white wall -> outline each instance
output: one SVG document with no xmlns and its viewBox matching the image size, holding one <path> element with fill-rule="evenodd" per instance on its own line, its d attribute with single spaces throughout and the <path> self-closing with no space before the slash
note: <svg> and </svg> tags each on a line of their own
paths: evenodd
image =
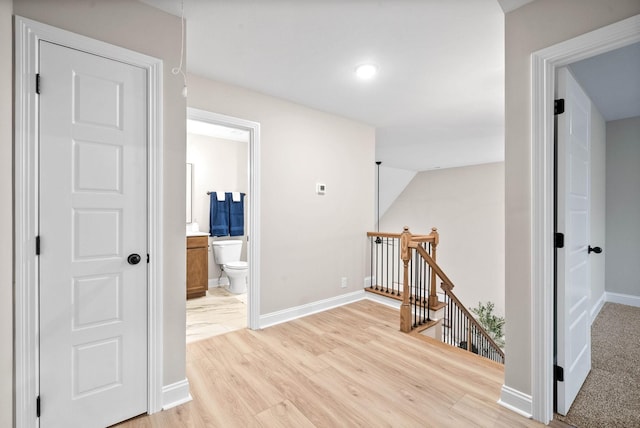
<svg viewBox="0 0 640 428">
<path fill-rule="evenodd" d="M 248 143 L 228 140 L 192 134 L 187 134 L 187 162 L 193 164 L 193 195 L 192 199 L 193 221 L 198 223 L 200 231 L 209 232 L 210 197 L 206 195 L 208 191 L 237 191 L 245 193 L 245 209 L 249 206 L 248 181 Z M 209 248 L 208 261 L 208 276 L 211 280 L 220 276 L 220 268 L 214 261 L 212 252 Z M 243 239 L 243 248 L 241 259 L 246 261 L 246 241 L 248 213 L 245 211 L 245 236 L 209 238 L 209 241 L 227 239 Z"/>
<path fill-rule="evenodd" d="M 186 275 L 185 220 L 185 202 L 186 102 L 181 93 L 184 84 L 181 78 L 172 74 L 171 70 L 179 61 L 181 26 L 180 19 L 134 0 L 100 1 L 55 0 L 14 0 L 15 14 L 155 57 L 164 60 L 163 80 L 164 178 L 164 228 L 163 232 L 164 248 L 164 348 L 169 351 L 164 353 L 164 384 L 168 385 L 185 379 L 185 297 Z"/>
<path fill-rule="evenodd" d="M 600 246 L 606 251 L 600 254 L 592 253 L 589 260 L 591 272 L 590 278 L 591 282 L 591 298 L 590 303 L 593 315 L 599 309 L 597 305 L 602 302 L 605 291 L 605 259 L 607 245 L 606 240 L 606 213 L 607 209 L 606 196 L 606 127 L 605 120 L 592 102 L 591 105 L 591 137 L 590 193 L 590 245 L 594 246 Z"/>
<path fill-rule="evenodd" d="M 607 217 L 606 222 L 607 244 L 605 248 L 606 264 L 606 291 L 640 297 L 640 149 L 640 117 L 607 122 L 606 128 L 607 146 Z"/>
<path fill-rule="evenodd" d="M 381 219 L 387 211 L 393 204 L 400 194 L 404 191 L 406 187 L 413 179 L 416 175 L 417 171 L 388 167 L 380 164 L 379 173 L 379 182 L 380 186 L 379 193 L 379 214 Z M 378 182 L 377 171 L 376 173 L 376 192 L 378 191 L 377 186 Z M 376 211 L 378 208 L 376 205 Z"/>
<path fill-rule="evenodd" d="M 504 315 L 504 162 L 419 172 L 381 219 L 381 232 L 401 233 L 404 226 L 408 226 L 413 234 L 428 234 L 432 227 L 437 227 L 440 235 L 440 242 L 437 248 L 437 262 L 456 286 L 454 292 L 466 307 L 476 307 L 479 301 L 496 303 L 495 311 L 496 315 Z"/>
<path fill-rule="evenodd" d="M 373 226 L 375 147 L 374 129 L 366 125 L 242 88 L 190 75 L 188 106 L 240 118 L 260 123 L 261 143 L 261 174 L 260 178 L 261 210 L 259 222 L 261 230 L 261 268 L 260 277 L 261 315 L 362 289 L 367 263 L 366 234 Z M 326 195 L 316 195 L 315 186 L 318 181 L 327 185 Z M 340 288 L 341 277 L 348 277 L 348 288 Z"/>
<path fill-rule="evenodd" d="M 0 344 L 0 420 L 0 427 L 10 427 L 13 423 L 13 273 L 13 235 L 12 212 L 13 208 L 12 195 L 12 161 L 13 157 L 12 126 L 13 121 L 12 110 L 12 50 L 12 2 L 7 0 L 0 0 L 0 125 L 0 182 Z"/>
<path fill-rule="evenodd" d="M 640 2 L 636 0 L 537 0 L 509 13 L 505 16 L 505 95 L 505 120 L 506 236 L 505 303 L 506 307 L 506 346 L 505 385 L 526 395 L 531 394 L 531 342 L 531 297 L 532 287 L 540 285 L 531 283 L 530 229 L 531 171 L 531 53 L 640 13 Z"/>
</svg>

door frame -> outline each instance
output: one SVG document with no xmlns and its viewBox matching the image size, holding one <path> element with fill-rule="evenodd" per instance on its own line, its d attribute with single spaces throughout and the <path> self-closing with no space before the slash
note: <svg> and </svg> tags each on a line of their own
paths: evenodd
<svg viewBox="0 0 640 428">
<path fill-rule="evenodd" d="M 553 309 L 555 304 L 553 295 L 554 279 L 554 177 L 554 115 L 553 106 L 555 86 L 555 73 L 557 68 L 635 43 L 640 41 L 640 14 L 532 53 L 531 62 L 531 199 L 530 203 L 531 273 L 532 328 L 531 333 L 531 377 L 532 381 L 531 412 L 534 419 L 546 424 L 553 419 L 553 346 L 554 336 Z"/>
<path fill-rule="evenodd" d="M 14 272 L 15 289 L 14 294 L 15 328 L 14 338 L 15 366 L 15 422 L 17 427 L 35 427 L 40 424 L 36 414 L 36 398 L 39 394 L 38 295 L 38 258 L 35 252 L 35 239 L 39 233 L 38 178 L 39 170 L 38 157 L 39 107 L 34 78 L 39 71 L 39 41 L 46 41 L 143 68 L 147 71 L 148 135 L 147 151 L 148 205 L 148 251 L 152 256 L 148 265 L 148 317 L 147 324 L 148 376 L 147 411 L 152 414 L 162 409 L 163 361 L 163 240 L 162 236 L 163 218 L 162 91 L 162 61 L 155 58 L 15 15 L 14 28 L 15 63 L 14 106 Z"/>
<path fill-rule="evenodd" d="M 259 225 L 260 201 L 260 123 L 199 109 L 187 107 L 187 119 L 249 131 L 250 136 L 249 143 L 249 162 L 248 166 L 249 176 L 249 190 L 250 200 L 248 214 L 248 244 L 247 253 L 249 270 L 247 323 L 249 328 L 255 330 L 260 328 L 260 231 Z"/>
</svg>

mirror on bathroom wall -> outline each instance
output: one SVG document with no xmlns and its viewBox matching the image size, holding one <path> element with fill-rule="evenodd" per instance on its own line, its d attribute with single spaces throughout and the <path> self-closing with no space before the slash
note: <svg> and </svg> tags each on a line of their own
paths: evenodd
<svg viewBox="0 0 640 428">
<path fill-rule="evenodd" d="M 193 164 L 187 162 L 186 167 L 186 223 L 192 223 L 192 192 L 193 182 L 192 184 L 193 176 Z"/>
</svg>

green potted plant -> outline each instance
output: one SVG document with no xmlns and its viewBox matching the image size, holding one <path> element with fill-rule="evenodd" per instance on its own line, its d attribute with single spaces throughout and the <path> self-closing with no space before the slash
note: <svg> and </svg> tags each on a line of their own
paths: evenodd
<svg viewBox="0 0 640 428">
<path fill-rule="evenodd" d="M 505 322 L 504 317 L 497 316 L 493 313 L 495 305 L 493 302 L 489 301 L 485 304 L 479 302 L 477 308 L 470 308 L 471 312 L 474 314 L 476 319 L 487 332 L 499 347 L 503 349 L 505 345 L 505 340 L 503 330 Z"/>
</svg>

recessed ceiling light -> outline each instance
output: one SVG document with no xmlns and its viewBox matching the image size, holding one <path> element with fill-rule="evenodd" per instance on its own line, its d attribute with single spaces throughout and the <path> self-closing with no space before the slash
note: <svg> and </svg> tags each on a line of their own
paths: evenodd
<svg viewBox="0 0 640 428">
<path fill-rule="evenodd" d="M 356 76 L 360 79 L 364 80 L 368 80 L 372 78 L 376 75 L 378 71 L 378 67 L 373 64 L 362 64 L 357 66 L 355 70 Z"/>
</svg>

